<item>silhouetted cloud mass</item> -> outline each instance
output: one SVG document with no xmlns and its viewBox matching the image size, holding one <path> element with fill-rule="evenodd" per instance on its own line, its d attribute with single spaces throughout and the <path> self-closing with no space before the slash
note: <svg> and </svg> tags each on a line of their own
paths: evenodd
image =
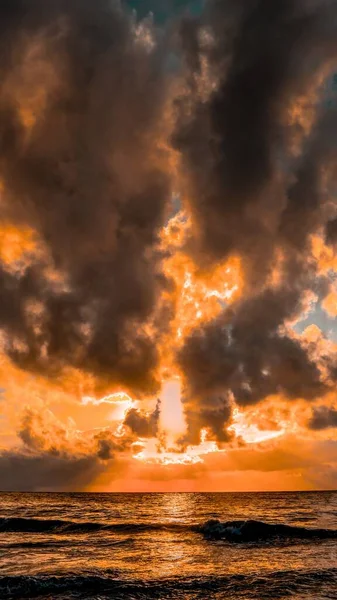
<svg viewBox="0 0 337 600">
<path fill-rule="evenodd" d="M 127 411 L 124 421 L 124 425 L 128 426 L 133 433 L 142 438 L 147 438 L 156 437 L 158 433 L 159 429 L 160 407 L 160 400 L 157 400 L 156 406 L 153 412 L 147 414 L 137 409 L 133 408 Z"/>
<path fill-rule="evenodd" d="M 7 335 L 6 346 L 9 356 L 21 367 L 51 375 L 57 374 L 65 365 L 81 368 L 109 383 L 117 382 L 140 392 L 155 390 L 158 385 L 154 374 L 157 358 L 155 342 L 142 326 L 151 316 L 158 293 L 166 282 L 160 271 L 160 257 L 155 249 L 158 229 L 163 224 L 170 185 L 164 166 L 165 154 L 158 149 L 166 87 L 161 51 L 149 26 L 141 29 L 117 3 L 106 0 L 91 1 L 33 0 L 27 3 L 20 0 L 1 3 L 0 67 L 2 86 L 0 97 L 0 143 L 1 213 L 3 218 L 18 226 L 32 227 L 43 249 L 42 254 L 21 277 L 0 269 L 0 322 Z M 39 304 L 38 327 L 28 316 L 28 303 Z"/>
<path fill-rule="evenodd" d="M 308 426 L 310 429 L 319 431 L 330 428 L 337 428 L 337 411 L 335 408 L 324 406 L 313 407 L 312 415 L 309 421 Z"/>
<path fill-rule="evenodd" d="M 242 258 L 245 275 L 245 285 L 242 297 L 214 321 L 193 330 L 177 356 L 186 378 L 185 402 L 187 421 L 208 427 L 209 410 L 204 411 L 205 398 L 214 398 L 213 411 L 217 415 L 220 397 L 232 393 L 237 404 L 244 406 L 258 402 L 273 394 L 280 394 L 290 399 L 304 398 L 311 400 L 323 394 L 328 384 L 317 359 L 313 358 L 304 342 L 288 330 L 287 324 L 300 316 L 307 294 L 317 292 L 324 283 L 318 279 L 316 264 L 312 257 L 311 236 L 318 233 L 330 214 L 327 209 L 328 191 L 335 183 L 336 136 L 337 114 L 325 107 L 319 90 L 337 57 L 336 35 L 337 19 L 336 5 L 331 2 L 307 2 L 303 0 L 250 1 L 210 1 L 205 12 L 200 18 L 184 20 L 179 39 L 185 58 L 186 87 L 178 102 L 179 116 L 173 142 L 180 154 L 182 163 L 182 178 L 194 224 L 194 232 L 189 243 L 189 252 L 204 265 L 237 255 Z M 218 419 L 225 427 L 230 415 L 222 409 Z"/>
<path fill-rule="evenodd" d="M 329 221 L 328 222 L 326 226 L 326 240 L 328 244 L 332 244 L 336 243 L 337 239 L 337 218 L 336 218 Z"/>
<path fill-rule="evenodd" d="M 52 490 L 73 491 L 84 488 L 107 469 L 105 465 L 94 457 L 86 456 L 52 456 L 48 454 L 26 455 L 28 454 L 12 451 L 5 451 L 0 454 L 0 467 L 1 491 L 48 491 Z"/>
<path fill-rule="evenodd" d="M 291 112 L 303 96 L 310 93 L 315 80 L 336 56 L 335 32 L 336 28 L 336 9 L 332 2 L 306 2 L 302 0 L 262 0 L 251 2 L 226 0 L 209 2 L 207 12 L 199 19 L 187 22 L 181 31 L 181 42 L 185 55 L 188 82 L 191 93 L 181 99 L 181 113 L 174 141 L 181 154 L 186 169 L 190 203 L 198 229 L 198 243 L 202 250 L 217 258 L 235 252 L 243 253 L 256 284 L 261 284 L 275 258 L 274 253 L 278 244 L 298 245 L 302 227 L 306 224 L 305 239 L 314 226 L 306 223 L 307 213 L 314 213 L 318 203 L 317 179 L 329 137 L 331 150 L 336 150 L 331 128 L 336 125 L 336 115 L 329 115 L 329 131 L 321 132 L 324 115 L 318 110 L 312 137 L 305 138 L 305 123 L 298 121 Z M 197 86 L 198 77 L 206 77 L 201 69 L 206 60 L 214 82 L 206 99 Z M 294 142 L 304 137 L 300 151 L 295 153 Z"/>
</svg>

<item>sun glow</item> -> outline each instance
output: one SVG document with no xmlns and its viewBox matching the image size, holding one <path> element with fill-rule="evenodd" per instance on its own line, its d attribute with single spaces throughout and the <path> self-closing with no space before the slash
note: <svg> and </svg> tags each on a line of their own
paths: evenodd
<svg viewBox="0 0 337 600">
<path fill-rule="evenodd" d="M 182 375 L 175 364 L 175 350 L 182 346 L 187 336 L 198 326 L 211 321 L 218 316 L 225 307 L 239 298 L 243 291 L 244 283 L 242 260 L 237 256 L 232 256 L 221 262 L 214 264 L 208 264 L 203 267 L 198 266 L 186 249 L 190 235 L 191 223 L 184 212 L 180 211 L 171 218 L 166 226 L 161 230 L 160 239 L 160 249 L 166 257 L 163 262 L 163 271 L 168 280 L 172 282 L 172 286 L 162 293 L 160 307 L 170 306 L 173 317 L 170 321 L 168 330 L 159 346 L 160 364 L 160 376 L 163 381 Z"/>
<path fill-rule="evenodd" d="M 249 422 L 244 412 L 240 412 L 238 409 L 234 409 L 233 414 L 233 423 L 228 429 L 229 432 L 235 433 L 236 437 L 240 438 L 247 444 L 254 444 L 277 438 L 285 434 L 285 430 L 284 428 L 277 430 L 262 430 L 254 423 Z"/>
<path fill-rule="evenodd" d="M 196 265 L 184 248 L 188 235 L 190 223 L 181 211 L 172 218 L 162 231 L 161 238 L 163 249 L 168 250 L 163 264 L 166 277 L 173 282 L 173 286 L 164 291 L 162 300 L 171 304 L 173 317 L 159 349 L 159 370 L 158 375 L 162 380 L 162 389 L 159 397 L 161 402 L 157 437 L 148 439 L 135 437 L 130 449 L 134 460 L 150 465 L 165 467 L 172 465 L 188 466 L 204 463 L 206 455 L 228 452 L 214 440 L 209 440 L 207 429 L 202 429 L 199 444 L 187 446 L 181 443 L 187 429 L 182 398 L 184 377 L 176 364 L 175 355 L 193 329 L 216 318 L 224 308 L 239 298 L 242 293 L 244 285 L 243 269 L 240 258 L 233 256 L 222 262 L 202 269 Z M 147 408 L 153 404 L 156 398 L 147 398 L 143 401 L 136 400 L 123 390 L 96 397 L 83 379 L 81 386 L 80 405 L 84 407 L 110 407 L 111 412 L 108 418 L 115 423 L 114 436 L 121 439 L 128 434 L 128 429 L 124 422 L 128 411 L 132 408 L 139 409 Z M 280 437 L 286 432 L 284 428 L 276 430 L 260 429 L 258 424 L 252 423 L 244 412 L 234 409 L 231 423 L 227 430 L 246 444 L 255 444 Z M 14 229 L 8 226 L 4 229 L 5 242 L 0 248 L 4 262 L 13 265 L 23 260 L 26 253 L 33 253 L 35 249 L 35 240 L 31 231 Z"/>
<path fill-rule="evenodd" d="M 15 227 L 9 223 L 2 223 L 0 227 L 0 261 L 5 265 L 7 269 L 14 271 L 29 263 L 32 255 L 37 252 L 37 243 L 34 232 L 30 228 L 26 227 L 21 228 Z"/>
<path fill-rule="evenodd" d="M 161 236 L 163 248 L 170 248 L 175 250 L 164 263 L 164 271 L 167 277 L 173 280 L 175 285 L 174 297 L 175 311 L 175 317 L 171 327 L 179 340 L 183 340 L 189 332 L 202 322 L 210 321 L 220 313 L 224 305 L 233 302 L 241 293 L 243 286 L 243 277 L 241 261 L 239 257 L 233 256 L 215 265 L 207 265 L 204 269 L 200 268 L 184 250 L 184 246 L 187 241 L 191 224 L 183 212 L 180 212 L 172 218 L 162 232 Z"/>
<path fill-rule="evenodd" d="M 134 459 L 150 464 L 154 464 L 166 466 L 171 465 L 187 465 L 200 463 L 204 462 L 202 457 L 205 455 L 216 452 L 224 452 L 224 450 L 218 448 L 216 442 L 207 440 L 207 434 L 206 430 L 202 430 L 201 435 L 201 443 L 197 446 L 192 445 L 187 447 L 185 451 L 182 451 L 177 447 L 173 449 L 163 450 L 157 446 L 157 440 L 141 441 L 144 446 L 142 450 L 134 455 Z"/>
<path fill-rule="evenodd" d="M 216 441 L 207 439 L 207 429 L 201 429 L 201 442 L 197 445 L 190 445 L 183 449 L 178 440 L 186 430 L 186 426 L 181 398 L 181 382 L 178 378 L 164 383 L 161 395 L 162 407 L 160 421 L 160 431 L 158 439 L 140 439 L 132 445 L 137 451 L 132 457 L 137 460 L 149 464 L 166 466 L 173 465 L 190 465 L 204 462 L 204 456 L 208 454 L 226 452 L 224 448 L 219 447 Z M 277 430 L 265 429 L 260 429 L 258 425 L 250 422 L 245 413 L 236 408 L 233 410 L 232 423 L 227 429 L 246 444 L 256 444 L 281 437 L 287 430 L 283 427 Z"/>
<path fill-rule="evenodd" d="M 95 406 L 103 404 L 110 404 L 117 405 L 121 404 L 126 405 L 129 407 L 133 406 L 134 402 L 135 402 L 129 395 L 124 392 L 115 392 L 117 393 L 110 394 L 98 399 L 94 397 L 88 396 L 83 396 L 81 402 L 83 405 L 87 405 L 91 404 Z"/>
<path fill-rule="evenodd" d="M 181 380 L 177 378 L 175 379 L 166 381 L 163 385 L 162 391 L 160 397 L 161 401 L 161 405 L 160 428 L 171 438 L 185 432 L 186 426 L 181 399 Z"/>
</svg>

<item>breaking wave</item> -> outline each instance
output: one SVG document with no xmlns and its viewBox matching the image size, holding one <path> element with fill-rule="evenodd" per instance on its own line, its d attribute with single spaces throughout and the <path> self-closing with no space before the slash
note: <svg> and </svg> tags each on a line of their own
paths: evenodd
<svg viewBox="0 0 337 600">
<path fill-rule="evenodd" d="M 337 539 L 337 530 L 311 528 L 281 524 L 273 524 L 255 520 L 243 520 L 223 522 L 216 520 L 210 520 L 197 529 L 208 539 L 224 539 L 233 542 L 254 542 L 278 538 L 287 539 L 305 539 L 309 540 L 318 539 Z"/>
</svg>

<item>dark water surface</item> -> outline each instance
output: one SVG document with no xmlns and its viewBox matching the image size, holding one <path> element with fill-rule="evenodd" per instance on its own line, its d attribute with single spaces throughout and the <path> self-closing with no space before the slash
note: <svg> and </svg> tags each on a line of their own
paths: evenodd
<svg viewBox="0 0 337 600">
<path fill-rule="evenodd" d="M 209 599 L 224 600 L 305 599 L 337 599 L 337 492 L 311 492 L 307 493 L 187 494 L 0 494 L 0 599 L 38 598 L 63 600 L 77 598 L 101 600 L 112 599 Z"/>
</svg>

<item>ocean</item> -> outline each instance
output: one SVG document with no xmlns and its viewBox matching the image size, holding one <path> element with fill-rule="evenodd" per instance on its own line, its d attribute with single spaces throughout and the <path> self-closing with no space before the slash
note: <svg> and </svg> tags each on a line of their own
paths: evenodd
<svg viewBox="0 0 337 600">
<path fill-rule="evenodd" d="M 0 493 L 0 600 L 32 598 L 43 600 L 87 599 L 98 600 L 193 599 L 236 600 L 295 599 L 337 599 L 337 492 L 304 492 L 300 493 L 185 493 L 146 494 L 44 493 Z"/>
</svg>

